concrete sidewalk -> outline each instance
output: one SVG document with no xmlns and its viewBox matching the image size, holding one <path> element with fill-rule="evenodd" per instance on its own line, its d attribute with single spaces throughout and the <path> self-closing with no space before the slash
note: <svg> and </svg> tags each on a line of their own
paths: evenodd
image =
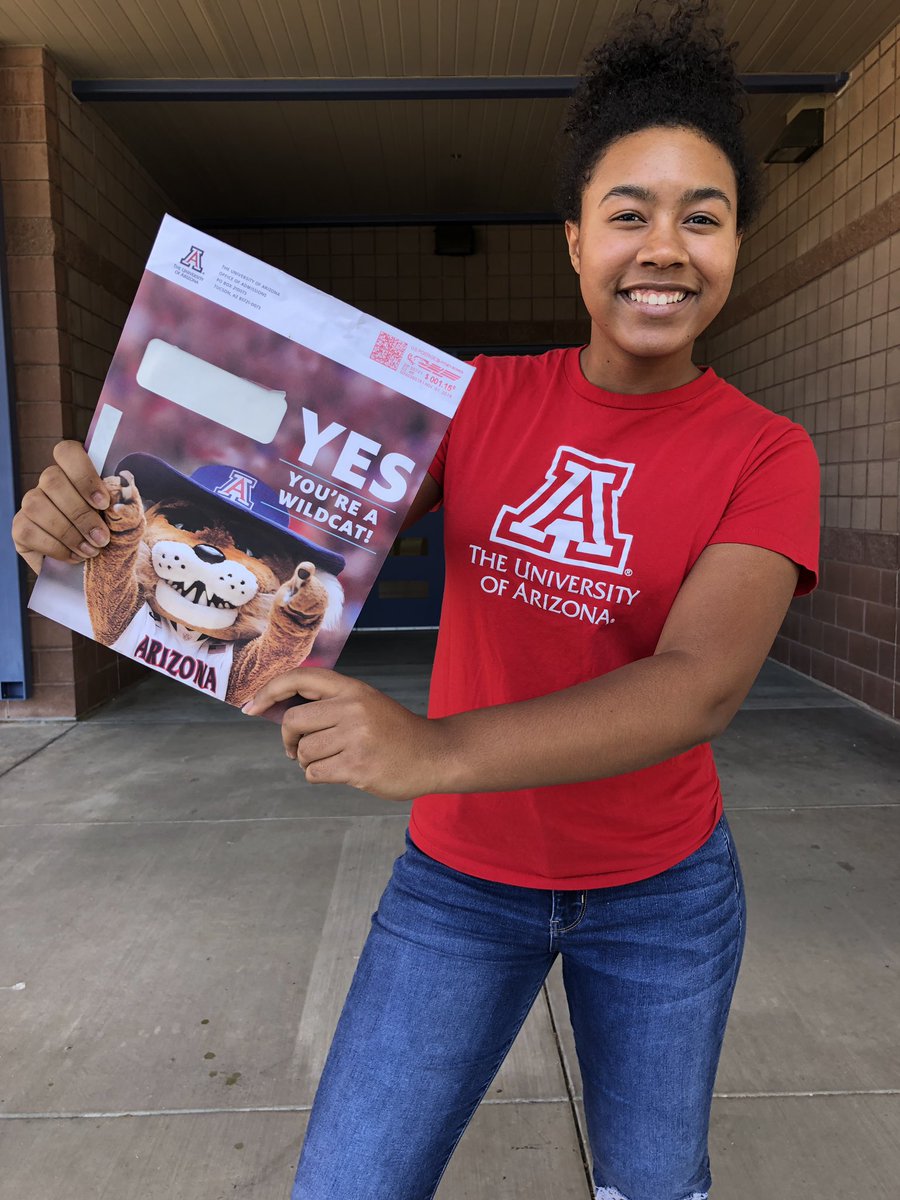
<svg viewBox="0 0 900 1200">
<path fill-rule="evenodd" d="M 406 809 L 344 788 L 312 789 L 281 751 L 278 729 L 154 676 L 84 722 L 5 726 L 0 731 L 0 900 L 0 1200 L 286 1200 L 310 1102 L 339 1007 L 391 861 L 402 848 Z M 893 1200 L 900 1194 L 900 1058 L 898 1050 L 900 907 L 900 728 L 771 662 L 716 751 L 749 895 L 749 938 L 717 1084 L 711 1135 L 716 1200 L 826 1200 L 846 1196 Z M 579 1082 L 559 975 L 554 972 L 440 1186 L 439 1200 L 588 1200 Z M 430 640 L 353 638 L 340 667 L 377 684 L 417 711 L 424 711 Z"/>
</svg>

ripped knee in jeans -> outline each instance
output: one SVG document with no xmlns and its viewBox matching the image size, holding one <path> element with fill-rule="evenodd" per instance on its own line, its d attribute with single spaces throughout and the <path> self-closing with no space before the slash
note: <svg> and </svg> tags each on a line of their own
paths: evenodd
<svg viewBox="0 0 900 1200">
<path fill-rule="evenodd" d="M 595 1200 L 629 1200 L 629 1198 L 624 1196 L 619 1190 L 613 1187 L 597 1187 L 595 1194 Z M 708 1192 L 694 1192 L 684 1198 L 684 1200 L 708 1200 L 709 1196 Z"/>
</svg>

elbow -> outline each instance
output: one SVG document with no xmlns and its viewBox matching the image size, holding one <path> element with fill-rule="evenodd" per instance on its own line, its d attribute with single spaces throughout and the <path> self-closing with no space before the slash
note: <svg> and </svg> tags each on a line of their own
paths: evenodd
<svg viewBox="0 0 900 1200">
<path fill-rule="evenodd" d="M 692 746 L 709 742 L 725 732 L 744 699 L 748 689 L 722 678 L 721 672 L 712 673 L 702 661 L 691 655 L 677 655 L 671 651 L 666 656 L 678 663 L 678 686 L 672 697 L 675 708 L 681 719 L 685 738 Z"/>
<path fill-rule="evenodd" d="M 731 694 L 716 699 L 706 706 L 704 715 L 707 732 L 704 741 L 710 741 L 722 735 L 728 728 L 743 702 L 744 696 Z"/>
</svg>

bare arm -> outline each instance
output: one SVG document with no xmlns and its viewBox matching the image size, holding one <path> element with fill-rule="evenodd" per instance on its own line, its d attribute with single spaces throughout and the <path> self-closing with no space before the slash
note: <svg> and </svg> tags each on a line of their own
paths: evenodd
<svg viewBox="0 0 900 1200">
<path fill-rule="evenodd" d="M 422 793 L 505 790 L 595 779 L 636 770 L 677 755 L 723 731 L 749 689 L 773 641 L 796 586 L 799 568 L 784 556 L 757 547 L 728 544 L 707 548 L 680 590 L 653 655 L 584 683 L 533 700 L 477 710 L 429 722 L 367 686 L 323 670 L 297 671 L 274 681 L 249 711 L 258 711 L 294 692 L 319 702 L 289 710 L 282 727 L 287 752 L 302 764 L 313 782 L 346 782 L 387 798 L 406 799 Z"/>
<path fill-rule="evenodd" d="M 442 498 L 442 490 L 440 486 L 427 471 L 417 494 L 401 526 L 401 532 L 404 531 L 432 510 Z"/>
<path fill-rule="evenodd" d="M 445 719 L 448 747 L 442 782 L 449 791 L 500 790 L 601 778 L 640 769 L 684 752 L 724 731 L 752 685 L 787 610 L 798 576 L 798 567 L 782 556 L 752 546 L 720 545 L 706 549 L 680 591 L 653 655 L 576 686 L 534 700 L 466 713 Z"/>
</svg>

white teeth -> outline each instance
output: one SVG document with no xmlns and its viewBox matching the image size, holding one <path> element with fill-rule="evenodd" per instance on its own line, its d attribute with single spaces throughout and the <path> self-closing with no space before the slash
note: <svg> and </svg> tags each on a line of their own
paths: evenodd
<svg viewBox="0 0 900 1200">
<path fill-rule="evenodd" d="M 213 594 L 196 582 L 189 587 L 181 581 L 171 580 L 168 585 L 181 595 L 187 597 L 189 591 L 191 594 L 190 599 L 193 604 L 226 609 L 234 609 L 236 606 Z"/>
<path fill-rule="evenodd" d="M 667 293 L 652 291 L 630 291 L 625 294 L 634 302 L 649 304 L 655 306 L 662 306 L 680 302 L 686 297 L 687 293 L 683 291 L 671 293 Z"/>
</svg>

